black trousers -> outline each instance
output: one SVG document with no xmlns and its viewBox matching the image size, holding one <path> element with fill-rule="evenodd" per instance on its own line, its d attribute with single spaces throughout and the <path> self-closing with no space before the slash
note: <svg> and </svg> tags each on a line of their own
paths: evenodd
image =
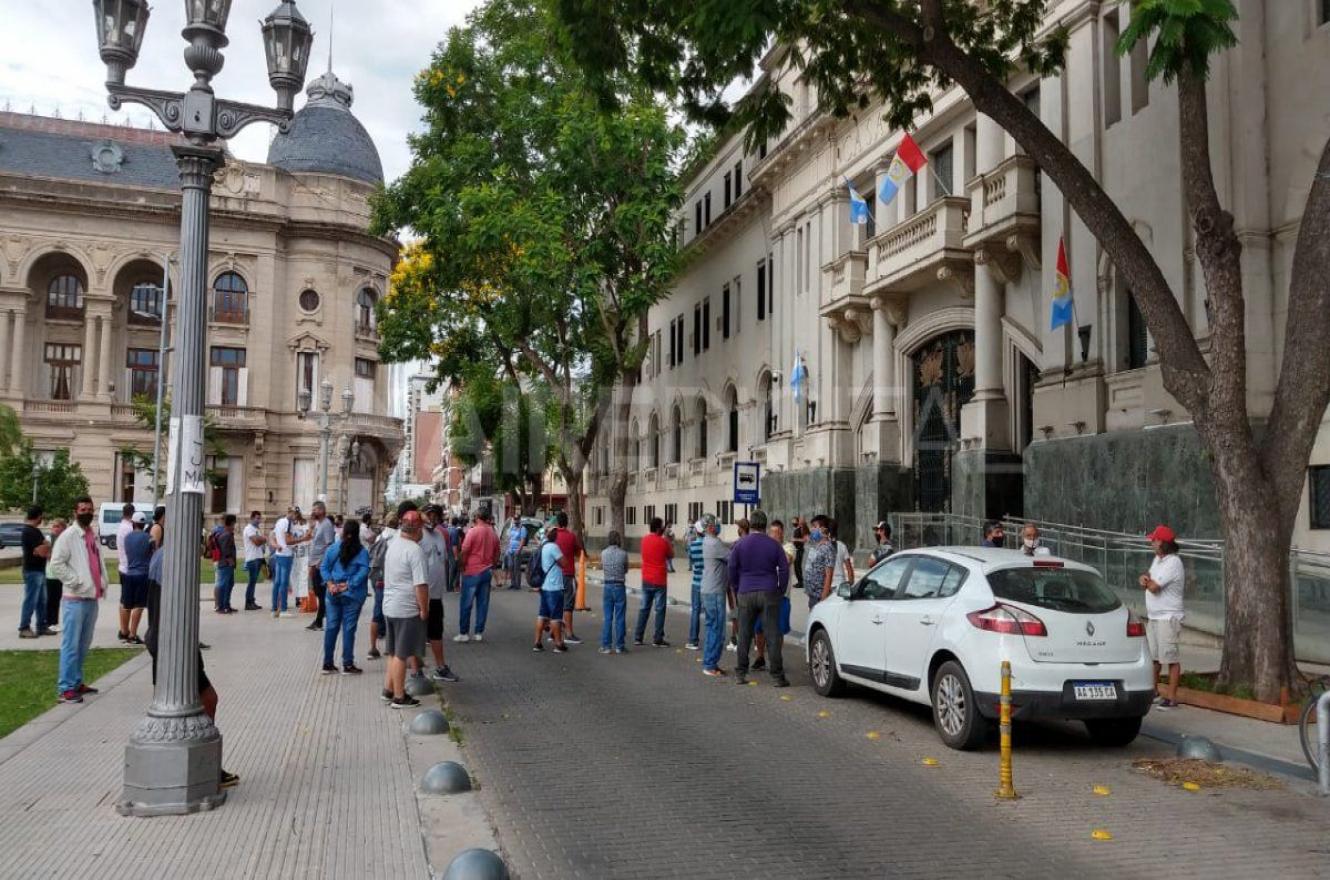
<svg viewBox="0 0 1330 880">
<path fill-rule="evenodd" d="M 311 587 L 316 597 L 317 603 L 317 612 L 313 625 L 321 626 L 325 621 L 326 601 L 326 588 L 319 566 L 310 566 L 309 571 Z"/>
<path fill-rule="evenodd" d="M 767 668 L 772 678 L 777 679 L 783 678 L 783 636 L 780 626 L 780 615 L 782 594 L 778 592 L 748 592 L 738 594 L 738 622 L 739 626 L 737 654 L 736 674 L 745 675 L 749 669 L 749 653 L 753 640 L 757 620 L 761 618 L 766 639 L 766 652 Z"/>
</svg>

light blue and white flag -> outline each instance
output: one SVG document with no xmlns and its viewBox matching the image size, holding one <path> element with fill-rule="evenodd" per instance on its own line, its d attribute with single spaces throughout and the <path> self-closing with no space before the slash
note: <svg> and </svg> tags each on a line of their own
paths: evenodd
<svg viewBox="0 0 1330 880">
<path fill-rule="evenodd" d="M 795 400 L 801 400 L 804 396 L 804 387 L 808 377 L 807 370 L 802 357 L 796 350 L 795 358 L 790 377 L 790 384 Z"/>
<path fill-rule="evenodd" d="M 867 202 L 856 189 L 852 183 L 846 177 L 845 181 L 848 188 L 850 199 L 850 222 L 855 225 L 866 225 L 869 220 L 869 207 Z"/>
</svg>

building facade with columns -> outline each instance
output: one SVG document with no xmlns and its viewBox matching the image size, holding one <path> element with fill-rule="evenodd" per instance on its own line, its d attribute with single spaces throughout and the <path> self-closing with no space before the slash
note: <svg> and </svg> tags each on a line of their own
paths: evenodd
<svg viewBox="0 0 1330 880">
<path fill-rule="evenodd" d="M 368 234 L 369 198 L 384 176 L 371 137 L 351 113 L 352 89 L 329 72 L 313 83 L 287 134 L 276 136 L 263 165 L 229 158 L 214 184 L 207 298 L 208 413 L 225 449 L 209 463 L 215 479 L 204 512 L 279 511 L 294 502 L 308 508 L 319 491 L 319 421 L 300 412 L 300 392 L 310 391 L 316 415 L 322 391 L 330 384 L 334 422 L 328 480 L 330 506 L 348 510 L 380 504 L 386 480 L 402 444 L 401 421 L 388 417 L 388 372 L 380 369 L 374 304 L 383 294 L 398 250 L 396 242 Z M 138 396 L 154 397 L 160 380 L 170 387 L 170 356 L 159 353 L 162 314 L 174 321 L 175 295 L 163 296 L 163 265 L 178 248 L 180 197 L 170 134 L 3 112 L 0 116 L 0 377 L 0 400 L 18 411 L 23 431 L 39 452 L 70 448 L 98 501 L 148 501 L 151 476 L 135 469 L 126 448 L 152 453 L 153 431 L 136 421 L 131 403 Z"/>
<path fill-rule="evenodd" d="M 872 197 L 903 134 L 884 124 L 880 106 L 840 120 L 817 110 L 817 95 L 778 48 L 765 59 L 762 72 L 790 96 L 793 119 L 783 135 L 748 154 L 733 136 L 688 178 L 679 224 L 690 259 L 670 297 L 653 308 L 646 381 L 635 391 L 630 431 L 628 537 L 640 537 L 651 514 L 682 523 L 708 511 L 732 523 L 732 467 L 736 458 L 763 464 L 763 506 L 777 516 L 826 512 L 838 516 L 846 541 L 867 548 L 873 523 L 896 511 L 948 511 L 982 518 L 1009 514 L 1134 533 L 1165 520 L 1186 536 L 1219 535 L 1208 464 L 1186 413 L 1163 389 L 1158 359 L 1142 317 L 1106 255 L 1035 163 L 956 88 L 939 93 L 912 133 L 929 162 L 888 205 Z M 1330 133 L 1330 111 L 1304 98 L 1330 87 L 1330 11 L 1323 2 L 1239 0 L 1238 46 L 1215 59 L 1210 83 L 1211 148 L 1221 200 L 1234 213 L 1244 246 L 1251 415 L 1258 422 L 1268 411 L 1281 349 L 1292 248 L 1317 159 Z M 1049 5 L 1048 26 L 1065 25 L 1071 37 L 1065 70 L 1054 78 L 1014 75 L 1008 85 L 1090 167 L 1154 253 L 1202 345 L 1208 332 L 1203 278 L 1196 263 L 1181 185 L 1176 90 L 1145 79 L 1145 52 L 1119 57 L 1112 49 L 1132 13 L 1127 4 L 1064 0 Z M 1330 431 L 1321 426 L 1295 544 L 1330 551 Z M 1077 314 L 1072 327 L 1049 329 L 1058 241 L 1065 241 Z M 608 443 L 591 467 L 592 535 L 607 529 Z M 851 224 L 847 180 L 870 200 L 871 222 Z M 806 380 L 793 387 L 794 364 L 806 367 Z"/>
</svg>

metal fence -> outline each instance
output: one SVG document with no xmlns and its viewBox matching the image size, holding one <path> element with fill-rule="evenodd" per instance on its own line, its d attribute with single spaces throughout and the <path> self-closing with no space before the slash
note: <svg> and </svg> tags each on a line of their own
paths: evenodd
<svg viewBox="0 0 1330 880">
<path fill-rule="evenodd" d="M 1140 574 L 1148 570 L 1153 554 L 1148 541 L 1140 535 L 1039 521 L 1041 541 L 1055 555 L 1094 566 L 1129 608 L 1144 613 L 1144 597 L 1136 582 Z M 1295 656 L 1301 661 L 1330 664 L 1330 554 L 1294 549 L 1289 559 L 1292 588 Z M 1187 571 L 1185 595 L 1188 628 L 1222 637 L 1224 631 L 1223 542 L 1217 539 L 1182 540 L 1180 553 Z M 889 517 L 893 530 L 893 542 L 899 550 L 924 546 L 975 545 L 981 540 L 985 520 L 943 513 L 895 513 Z M 1017 517 L 1003 519 L 1009 547 L 1019 547 L 1019 531 L 1026 521 Z"/>
</svg>

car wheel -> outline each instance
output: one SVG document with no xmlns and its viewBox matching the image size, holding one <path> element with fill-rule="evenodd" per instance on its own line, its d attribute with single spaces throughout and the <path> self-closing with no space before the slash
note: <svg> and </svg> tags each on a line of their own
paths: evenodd
<svg viewBox="0 0 1330 880">
<path fill-rule="evenodd" d="M 936 672 L 931 687 L 933 714 L 936 728 L 944 744 L 956 750 L 972 750 L 980 746 L 987 736 L 989 725 L 979 714 L 976 699 L 967 675 L 961 665 L 955 661 L 946 661 Z"/>
<path fill-rule="evenodd" d="M 826 697 L 837 697 L 844 693 L 846 684 L 837 671 L 835 657 L 830 638 L 825 630 L 820 630 L 814 635 L 809 654 L 810 660 L 810 671 L 815 689 L 819 695 Z"/>
<path fill-rule="evenodd" d="M 1096 744 L 1105 747 L 1125 747 L 1136 739 L 1140 731 L 1142 723 L 1142 717 L 1128 718 L 1094 719 L 1084 721 L 1091 740 Z"/>
</svg>

